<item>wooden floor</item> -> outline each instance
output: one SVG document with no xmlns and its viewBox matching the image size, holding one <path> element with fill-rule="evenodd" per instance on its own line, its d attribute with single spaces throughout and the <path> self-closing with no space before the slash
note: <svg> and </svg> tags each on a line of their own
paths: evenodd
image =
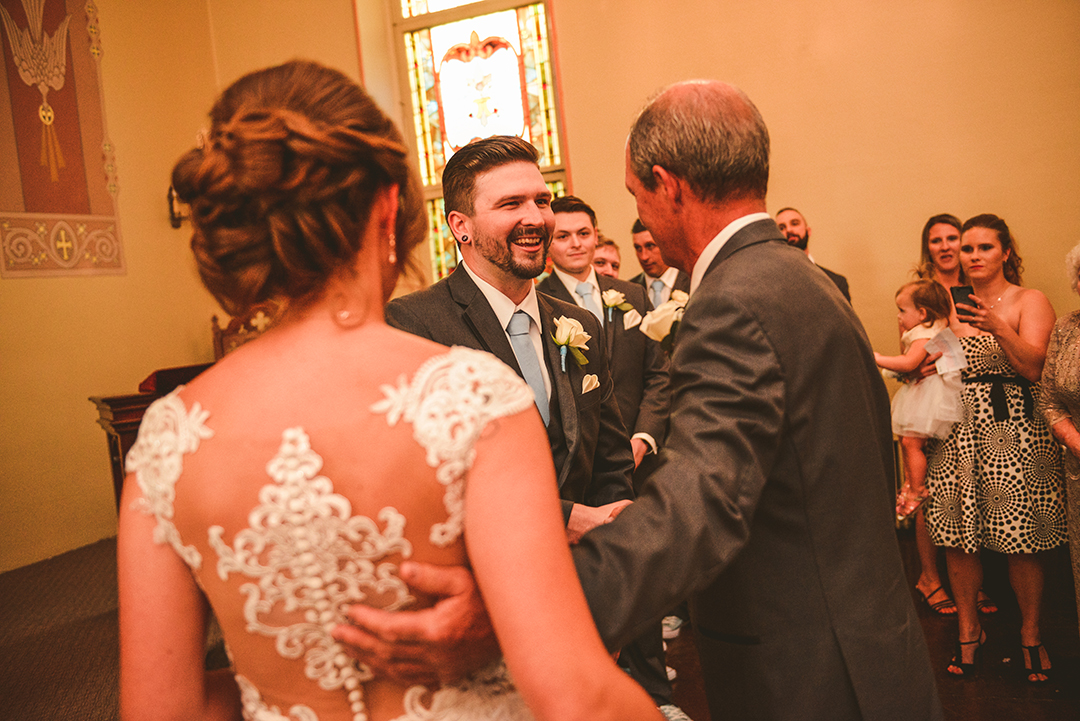
<svg viewBox="0 0 1080 721">
<path fill-rule="evenodd" d="M 999 554 L 984 552 L 983 562 L 985 571 L 984 588 L 1001 608 L 997 614 L 982 617 L 988 638 L 975 679 L 956 679 L 947 673 L 946 666 L 953 653 L 957 630 L 956 619 L 936 616 L 923 604 L 918 603 L 918 613 L 924 629 L 942 703 L 947 721 L 1080 721 L 1080 640 L 1068 547 L 1046 553 L 1046 589 L 1043 614 L 1042 635 L 1055 669 L 1051 682 L 1040 687 L 1027 684 L 1019 649 L 1019 614 L 1007 577 L 1006 559 Z M 710 721 L 691 631 L 685 631 L 668 646 L 668 664 L 677 670 L 678 676 L 673 684 L 674 700 L 694 721 Z M 909 588 L 914 588 L 917 558 L 913 535 L 902 529 L 898 535 L 909 578 Z M 941 578 L 946 578 L 944 563 L 941 558 Z"/>
<path fill-rule="evenodd" d="M 111 721 L 117 718 L 117 648 L 115 566 L 115 539 L 107 540 L 0 576 L 0 718 L 22 721 Z M 918 608 L 938 680 L 938 688 L 948 721 L 1077 721 L 1080 717 L 1080 642 L 1067 547 L 1047 553 L 1047 584 L 1042 635 L 1054 663 L 1054 681 L 1042 687 L 1029 686 L 1024 680 L 1018 646 L 1018 612 L 1007 581 L 1005 559 L 997 554 L 985 553 L 986 589 L 1002 608 L 997 615 L 984 618 L 988 639 L 977 679 L 957 681 L 944 671 L 956 637 L 956 620 L 932 615 L 924 605 Z M 687 630 L 669 644 L 668 663 L 679 671 L 674 685 L 675 701 L 695 721 L 710 721 L 691 631 Z M 899 532 L 901 551 L 908 563 L 910 587 L 914 587 L 914 543 L 909 533 Z"/>
</svg>

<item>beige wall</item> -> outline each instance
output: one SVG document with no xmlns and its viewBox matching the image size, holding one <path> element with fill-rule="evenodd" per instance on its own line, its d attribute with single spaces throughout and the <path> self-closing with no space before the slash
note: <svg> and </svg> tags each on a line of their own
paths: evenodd
<svg viewBox="0 0 1080 721">
<path fill-rule="evenodd" d="M 128 271 L 122 276 L 0 280 L 0 571 L 24 565 L 115 534 L 116 515 L 104 434 L 88 396 L 132 393 L 143 378 L 157 368 L 212 361 L 210 318 L 220 310 L 200 285 L 188 251 L 189 230 L 170 228 L 164 199 L 172 164 L 192 145 L 218 90 L 248 70 L 301 56 L 317 59 L 358 79 L 357 31 L 350 0 L 150 0 L 134 3 L 123 0 L 100 0 L 105 111 L 118 162 L 120 223 Z"/>
<path fill-rule="evenodd" d="M 633 3 L 634 12 L 617 0 L 552 0 L 573 188 L 597 209 L 602 229 L 622 245 L 624 278 L 640 272 L 630 246 L 629 229 L 635 215 L 632 198 L 623 190 L 623 145 L 631 120 L 650 94 L 671 82 L 696 77 L 725 79 L 742 87 L 759 107 L 771 131 L 772 147 L 769 211 L 789 205 L 801 208 L 813 230 L 810 250 L 821 264 L 849 277 L 854 304 L 877 350 L 899 352 L 892 296 L 918 258 L 919 233 L 928 216 L 947 211 L 964 218 L 986 211 L 1002 215 L 1017 235 L 1025 264 L 1024 284 L 1044 290 L 1060 314 L 1077 306 L 1064 281 L 1063 256 L 1080 238 L 1067 231 L 1080 191 L 1080 5 L 1072 0 L 1017 3 L 1010 0 L 916 0 L 902 4 L 853 0 L 722 2 L 695 0 Z"/>
<path fill-rule="evenodd" d="M 926 216 L 945 211 L 964 217 L 986 211 L 1000 213 L 1015 227 L 1026 261 L 1026 284 L 1045 290 L 1060 313 L 1077 305 L 1062 281 L 1061 258 L 1075 240 L 1056 226 L 1071 216 L 1080 187 L 1080 2 L 1064 0 L 1019 4 L 1004 0 L 920 0 L 899 4 L 849 0 L 729 2 L 710 0 L 552 0 L 573 189 L 597 208 L 603 229 L 623 244 L 625 277 L 637 272 L 627 233 L 636 211 L 622 184 L 624 131 L 649 93 L 671 82 L 691 77 L 715 77 L 738 83 L 760 107 L 774 139 L 770 209 L 792 204 L 803 209 L 814 232 L 811 248 L 821 263 L 848 276 L 858 311 L 876 347 L 890 353 L 896 345 L 891 296 L 917 257 L 918 233 Z M 355 14 L 350 0 L 100 0 L 106 113 L 120 171 L 120 212 L 128 274 L 101 278 L 0 280 L 0 572 L 112 535 L 116 526 L 105 443 L 87 396 L 130 392 L 155 368 L 207 361 L 211 356 L 209 320 L 216 306 L 199 284 L 187 251 L 187 229 L 170 229 L 163 198 L 171 165 L 191 145 L 216 91 L 246 71 L 294 57 L 311 57 L 358 77 L 356 19 L 365 79 L 377 100 L 391 111 L 398 99 L 388 49 L 387 3 L 382 0 L 358 0 Z"/>
</svg>

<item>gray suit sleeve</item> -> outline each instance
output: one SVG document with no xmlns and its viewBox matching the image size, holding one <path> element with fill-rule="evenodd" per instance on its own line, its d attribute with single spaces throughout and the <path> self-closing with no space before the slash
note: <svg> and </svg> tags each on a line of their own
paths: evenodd
<svg viewBox="0 0 1080 721">
<path fill-rule="evenodd" d="M 430 340 L 435 340 L 427 325 L 408 303 L 401 298 L 390 301 L 385 307 L 384 314 L 387 325 Z"/>
<path fill-rule="evenodd" d="M 768 476 L 778 456 L 784 415 L 784 379 L 774 350 L 753 315 L 716 294 L 691 302 L 680 327 L 673 361 L 672 422 L 658 467 L 638 500 L 611 523 L 591 531 L 572 551 L 578 572 L 601 636 L 609 648 L 618 648 L 637 636 L 685 597 L 711 583 L 746 543 L 752 519 Z"/>
</svg>

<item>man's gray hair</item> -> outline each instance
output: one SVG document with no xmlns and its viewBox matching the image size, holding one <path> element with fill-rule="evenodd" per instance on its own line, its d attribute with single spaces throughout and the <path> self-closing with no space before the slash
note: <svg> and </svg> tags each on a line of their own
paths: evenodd
<svg viewBox="0 0 1080 721">
<path fill-rule="evenodd" d="M 763 118 L 748 97 L 739 88 L 717 82 L 691 81 L 666 88 L 641 111 L 632 127 L 629 139 L 630 169 L 648 190 L 656 189 L 651 167 L 658 165 L 686 182 L 702 200 L 719 201 L 737 197 L 766 198 L 769 169 L 769 136 Z"/>
</svg>

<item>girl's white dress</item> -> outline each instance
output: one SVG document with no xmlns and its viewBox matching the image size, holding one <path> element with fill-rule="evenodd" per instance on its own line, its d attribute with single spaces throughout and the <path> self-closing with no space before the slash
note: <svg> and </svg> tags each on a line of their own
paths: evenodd
<svg viewBox="0 0 1080 721">
<path fill-rule="evenodd" d="M 959 366 L 953 346 L 959 347 L 956 337 L 948 328 L 948 322 L 943 319 L 935 322 L 929 327 L 921 324 L 905 332 L 901 337 L 902 352 L 906 353 L 916 340 L 928 340 L 927 346 L 930 352 L 943 351 L 943 357 L 936 363 L 939 372 L 918 382 L 903 385 L 894 396 L 892 406 L 892 431 L 899 436 L 944 438 L 948 436 L 954 424 L 963 418 L 961 395 L 963 387 L 960 370 L 963 366 L 963 354 L 960 348 Z"/>
</svg>

